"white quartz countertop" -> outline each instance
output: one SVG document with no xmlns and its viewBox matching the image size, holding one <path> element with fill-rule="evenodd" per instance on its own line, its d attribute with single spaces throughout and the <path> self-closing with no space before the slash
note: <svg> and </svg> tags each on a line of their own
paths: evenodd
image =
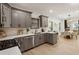
<svg viewBox="0 0 79 59">
<path fill-rule="evenodd" d="M 0 41 L 12 39 L 21 37 L 28 36 L 33 36 L 35 34 L 23 34 L 21 35 L 11 36 L 3 37 L 5 38 L 0 38 Z"/>
<path fill-rule="evenodd" d="M 52 34 L 57 32 L 41 32 L 44 33 L 51 33 Z"/>
<path fill-rule="evenodd" d="M 5 38 L 0 38 L 0 41 L 12 39 L 21 37 L 28 36 L 32 36 L 37 34 L 23 34 L 21 35 L 11 36 L 3 37 Z M 39 34 L 50 33 L 57 33 L 55 32 L 42 32 Z"/>
</svg>

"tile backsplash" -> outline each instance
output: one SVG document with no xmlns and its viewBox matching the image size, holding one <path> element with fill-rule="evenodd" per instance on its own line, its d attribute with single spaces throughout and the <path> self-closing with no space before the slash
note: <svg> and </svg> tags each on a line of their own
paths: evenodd
<svg viewBox="0 0 79 59">
<path fill-rule="evenodd" d="M 28 33 L 26 28 L 0 28 L 1 29 L 2 29 L 6 32 L 7 36 L 13 36 L 17 35 L 17 33 L 18 29 L 22 29 L 23 30 L 23 34 L 26 34 L 35 33 L 35 31 L 36 30 L 36 32 L 41 32 L 41 28 L 37 29 L 33 29 L 29 29 Z M 48 30 L 48 28 L 43 28 L 46 33 Z"/>
<path fill-rule="evenodd" d="M 4 28 L 2 29 L 6 32 L 7 36 L 12 36 L 17 34 L 17 28 Z"/>
</svg>

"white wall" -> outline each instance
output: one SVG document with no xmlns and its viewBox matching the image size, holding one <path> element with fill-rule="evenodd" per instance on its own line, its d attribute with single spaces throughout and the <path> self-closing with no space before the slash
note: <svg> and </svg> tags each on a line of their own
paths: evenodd
<svg viewBox="0 0 79 59">
<path fill-rule="evenodd" d="M 53 22 L 53 31 L 57 31 L 57 32 L 64 32 L 64 20 L 60 20 L 60 19 L 49 18 L 48 20 L 50 21 L 48 22 L 48 27 L 50 27 L 51 26 L 51 23 L 50 22 Z M 59 29 L 59 26 L 60 26 L 60 29 Z M 59 25 L 59 24 L 61 24 Z"/>
<path fill-rule="evenodd" d="M 61 25 L 61 29 L 60 32 L 64 32 L 65 30 L 64 24 L 64 20 L 62 20 L 60 21 Z"/>
<path fill-rule="evenodd" d="M 48 21 L 48 25 L 49 29 L 51 26 L 51 22 L 53 22 L 53 31 L 55 31 L 59 32 L 59 27 L 58 23 L 59 25 L 59 21 L 55 19 L 51 18 L 47 19 L 50 21 Z"/>
</svg>

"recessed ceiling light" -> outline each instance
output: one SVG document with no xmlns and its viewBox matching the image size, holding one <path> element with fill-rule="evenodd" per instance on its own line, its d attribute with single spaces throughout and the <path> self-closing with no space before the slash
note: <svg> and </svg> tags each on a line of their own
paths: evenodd
<svg viewBox="0 0 79 59">
<path fill-rule="evenodd" d="M 54 12 L 52 11 L 54 10 L 49 10 L 50 13 Z"/>
</svg>

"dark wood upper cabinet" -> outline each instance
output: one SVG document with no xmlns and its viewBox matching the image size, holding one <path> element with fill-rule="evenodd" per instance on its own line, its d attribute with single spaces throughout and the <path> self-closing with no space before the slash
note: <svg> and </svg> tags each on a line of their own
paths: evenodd
<svg viewBox="0 0 79 59">
<path fill-rule="evenodd" d="M 1 2 L 0 7 L 1 13 L 0 11 L 1 16 L 0 17 L 1 17 L 0 24 L 1 22 L 1 27 L 11 27 L 11 9 L 10 5 L 9 5 L 5 3 L 2 4 Z"/>
<path fill-rule="evenodd" d="M 12 27 L 20 27 L 27 28 L 31 27 L 31 13 L 30 12 L 26 12 L 18 9 L 12 8 Z"/>
<path fill-rule="evenodd" d="M 8 3 L 1 3 L 0 6 L 0 27 L 5 27 L 18 28 L 18 27 L 23 28 L 36 28 L 34 29 L 41 27 L 48 27 L 48 17 L 43 15 L 41 15 L 40 14 L 39 19 L 33 18 L 31 16 L 32 12 L 20 9 L 10 6 Z"/>
<path fill-rule="evenodd" d="M 31 28 L 34 29 L 40 28 L 39 27 L 39 19 L 37 18 L 32 18 L 32 24 Z"/>
<path fill-rule="evenodd" d="M 40 20 L 40 27 L 48 27 L 48 18 L 49 17 L 42 15 L 39 16 Z"/>
<path fill-rule="evenodd" d="M 1 20 L 1 2 L 0 5 L 0 27 L 2 27 Z"/>
<path fill-rule="evenodd" d="M 16 8 L 13 7 L 6 3 L 1 3 L 0 6 L 0 12 L 1 10 L 0 15 L 0 27 L 10 27 L 15 28 L 19 27 L 23 28 L 27 28 L 31 27 L 31 23 L 32 25 L 31 20 L 31 14 L 32 12 L 27 11 Z"/>
</svg>

